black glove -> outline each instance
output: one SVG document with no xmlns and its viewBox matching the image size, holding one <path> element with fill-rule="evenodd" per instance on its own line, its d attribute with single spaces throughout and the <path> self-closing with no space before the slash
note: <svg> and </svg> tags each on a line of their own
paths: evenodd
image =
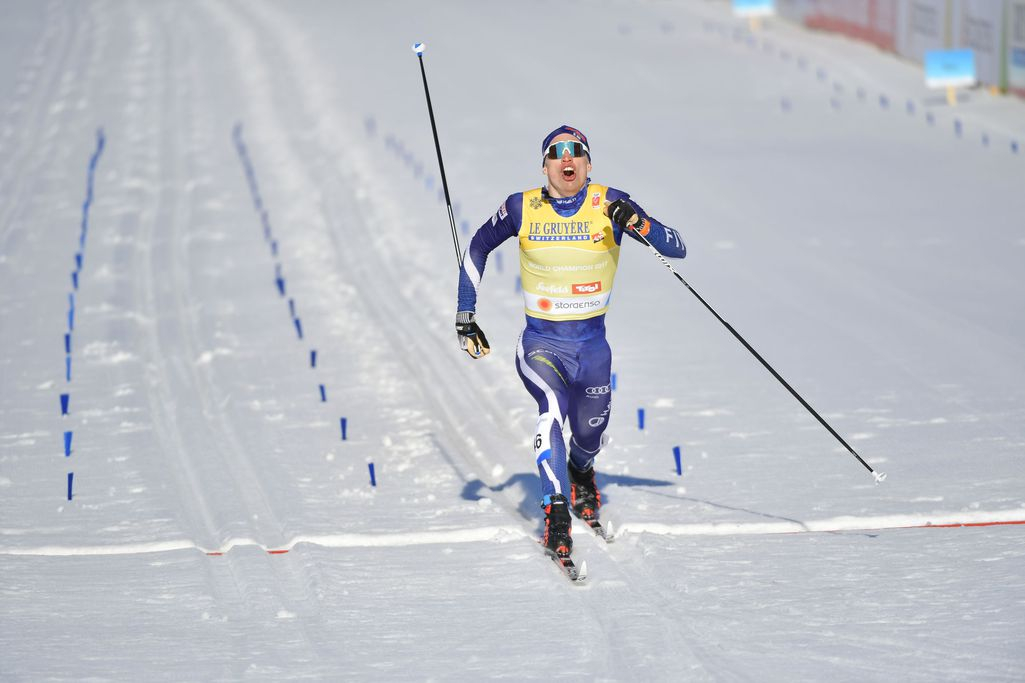
<svg viewBox="0 0 1025 683">
<path fill-rule="evenodd" d="M 490 352 L 489 344 L 484 334 L 475 321 L 475 313 L 468 311 L 459 311 L 456 317 L 456 329 L 461 348 L 467 352 L 474 359 L 481 358 Z"/>
<path fill-rule="evenodd" d="M 633 206 L 623 198 L 614 201 L 606 205 L 605 210 L 605 214 L 616 224 L 625 229 L 632 226 L 639 220 L 639 216 Z"/>
</svg>

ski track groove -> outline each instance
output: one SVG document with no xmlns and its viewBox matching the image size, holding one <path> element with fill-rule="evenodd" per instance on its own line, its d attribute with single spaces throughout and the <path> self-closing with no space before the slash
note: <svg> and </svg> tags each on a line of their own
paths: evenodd
<svg viewBox="0 0 1025 683">
<path fill-rule="evenodd" d="M 16 232 L 12 229 L 13 221 L 32 195 L 29 191 L 30 181 L 38 182 L 41 173 L 54 161 L 53 148 L 61 137 L 58 133 L 63 112 L 45 111 L 51 103 L 63 100 L 57 94 L 66 78 L 60 76 L 82 68 L 84 60 L 72 58 L 80 54 L 83 29 L 81 22 L 72 19 L 53 2 L 47 7 L 44 34 L 25 69 L 35 73 L 25 78 L 24 95 L 10 104 L 7 111 L 21 110 L 21 120 L 16 129 L 15 146 L 2 155 L 7 162 L 0 180 L 0 253 L 11 254 L 10 239 L 25 234 L 24 228 Z M 51 43 L 58 44 L 57 59 L 52 59 Z M 22 79 L 18 78 L 17 92 L 22 89 Z M 46 132 L 49 126 L 56 126 L 52 132 Z"/>
</svg>

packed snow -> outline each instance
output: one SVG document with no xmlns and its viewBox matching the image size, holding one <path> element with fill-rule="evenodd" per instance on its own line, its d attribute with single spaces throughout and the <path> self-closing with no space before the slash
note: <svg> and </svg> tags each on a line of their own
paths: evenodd
<svg viewBox="0 0 1025 683">
<path fill-rule="evenodd" d="M 971 89 L 955 108 L 925 86 L 921 67 L 846 39 L 770 20 L 754 33 L 721 2 L 330 3 L 214 2 L 143 3 L 7 1 L 0 36 L 0 671 L 3 679 L 507 679 L 1021 681 L 1025 668 L 1025 101 Z M 421 42 L 461 247 L 510 193 L 540 185 L 539 142 L 563 122 L 583 129 L 592 144 L 594 180 L 626 190 L 653 215 L 682 233 L 690 252 L 677 271 L 877 470 L 889 476 L 879 484 L 642 245 L 625 240 L 608 326 L 616 379 L 609 445 L 597 462 L 606 518 L 620 530 L 611 545 L 576 527 L 574 556 L 590 567 L 584 584 L 570 584 L 540 550 L 539 482 L 531 448 L 536 411 L 512 364 L 523 315 L 513 240 L 491 255 L 477 311 L 494 353 L 476 362 L 459 350 L 454 332 L 456 261 L 414 42 Z"/>
</svg>

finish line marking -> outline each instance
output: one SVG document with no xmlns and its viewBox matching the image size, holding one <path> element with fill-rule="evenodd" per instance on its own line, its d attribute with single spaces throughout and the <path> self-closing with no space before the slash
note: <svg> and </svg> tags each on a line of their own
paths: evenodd
<svg viewBox="0 0 1025 683">
<path fill-rule="evenodd" d="M 525 538 L 536 539 L 520 526 L 492 526 L 475 528 L 380 534 L 299 535 L 281 547 L 268 547 L 250 538 L 231 539 L 218 548 L 205 548 L 186 540 L 132 544 L 83 546 L 0 547 L 0 556 L 121 556 L 197 550 L 208 556 L 223 556 L 237 548 L 257 548 L 271 555 L 285 555 L 302 543 L 327 548 L 372 548 L 484 542 L 506 543 Z M 617 538 L 630 534 L 646 534 L 678 536 L 776 535 L 781 534 L 856 532 L 933 528 L 939 529 L 1025 525 L 1025 508 L 993 512 L 979 511 L 925 515 L 897 515 L 873 517 L 843 517 L 806 521 L 784 520 L 771 522 L 684 524 L 675 525 L 639 522 L 628 522 L 617 525 Z"/>
</svg>

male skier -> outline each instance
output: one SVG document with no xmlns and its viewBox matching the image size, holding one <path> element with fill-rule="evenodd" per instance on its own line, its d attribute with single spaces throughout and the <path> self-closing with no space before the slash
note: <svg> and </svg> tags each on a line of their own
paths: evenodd
<svg viewBox="0 0 1025 683">
<path fill-rule="evenodd" d="M 511 236 L 519 239 L 522 289 L 525 302 L 526 326 L 517 344 L 516 367 L 523 384 L 539 405 L 534 450 L 542 487 L 545 529 L 542 541 L 548 551 L 561 558 L 568 558 L 572 549 L 570 508 L 581 520 L 597 522 L 601 500 L 594 478 L 594 460 L 604 443 L 603 436 L 611 412 L 611 350 L 606 339 L 605 320 L 624 232 L 640 242 L 634 231 L 642 235 L 665 257 L 683 258 L 687 252 L 679 233 L 648 216 L 624 191 L 590 182 L 591 157 L 587 139 L 580 131 L 564 124 L 545 136 L 541 149 L 546 186 L 512 194 L 475 234 L 463 256 L 459 280 L 456 328 L 461 347 L 475 360 L 489 354 L 488 342 L 475 320 L 477 292 L 489 253 Z M 567 458 L 565 435 L 567 424 L 571 434 Z"/>
</svg>

